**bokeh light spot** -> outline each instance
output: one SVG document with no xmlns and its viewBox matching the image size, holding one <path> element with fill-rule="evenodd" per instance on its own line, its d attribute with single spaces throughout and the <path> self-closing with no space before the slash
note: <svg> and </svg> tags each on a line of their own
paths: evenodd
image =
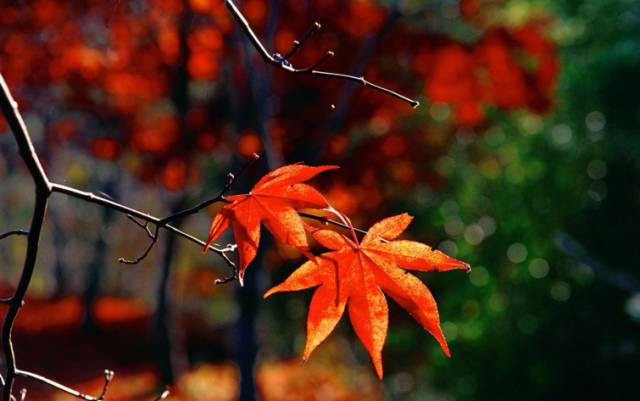
<svg viewBox="0 0 640 401">
<path fill-rule="evenodd" d="M 530 274 L 533 278 L 540 279 L 546 277 L 549 272 L 550 268 L 548 263 L 545 259 L 539 258 L 534 258 L 529 264 L 528 270 Z"/>
<path fill-rule="evenodd" d="M 507 256 L 509 260 L 513 263 L 520 263 L 524 261 L 527 257 L 528 252 L 526 246 L 521 243 L 514 243 L 508 247 L 507 252 Z"/>
</svg>

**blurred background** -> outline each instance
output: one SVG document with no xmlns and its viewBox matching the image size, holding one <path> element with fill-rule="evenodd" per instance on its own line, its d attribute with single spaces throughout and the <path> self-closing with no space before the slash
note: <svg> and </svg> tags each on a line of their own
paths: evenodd
<svg viewBox="0 0 640 401">
<path fill-rule="evenodd" d="M 632 0 L 316 0 L 237 1 L 268 49 L 285 53 L 315 20 L 324 26 L 291 61 L 296 66 L 311 65 L 329 49 L 337 53 L 325 69 L 360 75 L 422 101 L 416 110 L 396 99 L 346 82 L 291 75 L 264 64 L 238 29 L 221 0 L 5 1 L 0 4 L 0 68 L 17 100 L 45 167 L 53 181 L 104 194 L 135 208 L 163 216 L 216 194 L 227 178 L 255 151 L 264 156 L 233 188 L 244 193 L 265 172 L 288 162 L 339 164 L 342 168 L 314 181 L 333 204 L 364 229 L 381 217 L 406 211 L 416 217 L 407 236 L 432 245 L 472 265 L 473 273 L 420 274 L 438 300 L 443 327 L 454 357 L 446 359 L 435 341 L 398 306 L 391 303 L 390 330 L 384 350 L 385 379 L 377 381 L 368 357 L 345 318 L 306 364 L 301 359 L 310 291 L 261 299 L 264 291 L 287 276 L 303 259 L 299 253 L 266 238 L 242 288 L 235 283 L 216 287 L 213 281 L 230 273 L 222 260 L 191 243 L 164 234 L 147 259 L 135 266 L 118 265 L 117 258 L 139 256 L 148 242 L 145 233 L 124 216 L 58 195 L 52 196 L 35 275 L 14 331 L 19 365 L 85 391 L 99 393 L 105 368 L 116 370 L 108 400 L 152 400 L 165 383 L 172 383 L 173 399 L 196 400 L 637 400 L 640 365 L 640 143 L 640 2 Z M 33 200 L 31 183 L 4 120 L 0 118 L 0 231 L 28 227 Z M 0 296 L 8 296 L 17 281 L 25 250 L 25 238 L 13 237 L 0 242 Z M 184 229 L 205 239 L 215 207 L 178 223 Z M 28 389 L 27 400 L 61 400 L 71 398 L 36 383 L 17 382 Z"/>
</svg>

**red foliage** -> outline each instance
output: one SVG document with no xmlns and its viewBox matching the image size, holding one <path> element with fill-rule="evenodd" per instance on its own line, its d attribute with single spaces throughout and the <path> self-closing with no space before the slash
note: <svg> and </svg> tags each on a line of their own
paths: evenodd
<svg viewBox="0 0 640 401">
<path fill-rule="evenodd" d="M 504 110 L 527 107 L 536 112 L 543 112 L 549 107 L 557 71 L 557 63 L 553 45 L 540 34 L 540 26 L 529 25 L 512 31 L 502 28 L 489 29 L 473 46 L 465 46 L 455 43 L 448 43 L 436 48 L 429 53 L 423 53 L 416 58 L 416 70 L 425 74 L 425 91 L 430 100 L 452 104 L 458 124 L 477 126 L 485 122 L 484 107 L 490 106 Z"/>
<path fill-rule="evenodd" d="M 249 263 L 255 258 L 260 240 L 260 228 L 261 222 L 279 241 L 308 253 L 308 245 L 302 220 L 295 210 L 311 208 L 316 209 L 326 208 L 328 204 L 324 196 L 312 187 L 303 183 L 320 173 L 337 168 L 336 166 L 326 166 L 312 167 L 299 164 L 282 167 L 271 172 L 263 177 L 252 189 L 248 194 L 231 196 L 226 198 L 230 203 L 223 207 L 213 220 L 205 249 L 214 241 L 231 225 L 239 253 L 239 278 L 242 283 L 245 271 Z"/>
<path fill-rule="evenodd" d="M 371 227 L 361 242 L 325 229 L 312 229 L 313 236 L 321 244 L 332 251 L 319 256 L 314 260 L 306 262 L 284 282 L 274 287 L 266 293 L 265 297 L 277 292 L 301 290 L 316 287 L 310 306 L 307 324 L 307 340 L 303 356 L 306 360 L 316 347 L 328 337 L 348 307 L 351 324 L 370 355 L 379 378 L 383 377 L 382 358 L 381 353 L 386 338 L 388 325 L 388 308 L 383 292 L 390 296 L 413 316 L 421 325 L 437 339 L 446 355 L 451 355 L 441 329 L 436 302 L 427 287 L 416 277 L 406 272 L 404 268 L 421 271 L 461 269 L 469 269 L 468 265 L 418 242 L 395 239 L 405 230 L 413 219 L 409 215 L 403 214 L 382 220 Z"/>
</svg>

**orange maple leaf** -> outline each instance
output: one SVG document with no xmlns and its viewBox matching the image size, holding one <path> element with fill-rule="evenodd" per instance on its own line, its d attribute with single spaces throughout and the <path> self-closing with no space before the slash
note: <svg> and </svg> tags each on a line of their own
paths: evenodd
<svg viewBox="0 0 640 401">
<path fill-rule="evenodd" d="M 370 355 L 379 378 L 382 379 L 383 373 L 381 353 L 387 335 L 388 319 L 387 302 L 383 292 L 387 294 L 412 315 L 418 323 L 436 338 L 445 354 L 451 356 L 441 329 L 436 301 L 426 286 L 415 276 L 406 272 L 404 268 L 421 271 L 463 269 L 469 270 L 468 265 L 422 243 L 404 240 L 391 241 L 399 236 L 413 220 L 407 213 L 382 220 L 371 227 L 360 243 L 330 230 L 313 230 L 312 234 L 319 243 L 333 251 L 320 255 L 313 261 L 306 262 L 289 276 L 285 281 L 269 290 L 264 297 L 279 292 L 300 290 L 317 287 L 310 304 L 307 323 L 307 338 L 303 356 L 305 361 L 315 348 L 328 337 L 342 316 L 347 305 L 352 326 Z"/>
<path fill-rule="evenodd" d="M 213 219 L 205 249 L 214 241 L 231 225 L 238 248 L 239 260 L 239 277 L 241 284 L 247 267 L 255 257 L 260 242 L 260 222 L 273 234 L 276 239 L 299 249 L 306 254 L 308 250 L 308 244 L 303 222 L 296 210 L 305 209 L 320 209 L 328 207 L 326 199 L 315 188 L 302 183 L 325 171 L 339 168 L 335 166 L 320 166 L 314 167 L 301 164 L 293 164 L 276 169 L 262 177 L 249 193 L 226 197 L 228 202 Z"/>
</svg>

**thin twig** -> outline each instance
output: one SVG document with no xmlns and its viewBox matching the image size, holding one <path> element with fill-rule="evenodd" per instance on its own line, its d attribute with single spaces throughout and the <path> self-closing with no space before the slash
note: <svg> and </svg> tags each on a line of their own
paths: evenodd
<svg viewBox="0 0 640 401">
<path fill-rule="evenodd" d="M 137 225 L 145 230 L 151 241 L 141 256 L 132 259 L 122 258 L 117 259 L 119 263 L 131 265 L 137 264 L 146 258 L 159 239 L 159 227 L 170 227 L 168 223 L 198 212 L 203 209 L 216 202 L 225 200 L 225 195 L 231 188 L 235 182 L 260 156 L 253 153 L 253 157 L 246 163 L 241 168 L 236 174 L 230 173 L 226 184 L 217 196 L 204 201 L 193 207 L 181 211 L 161 219 L 155 225 L 155 229 L 152 233 L 148 226 L 151 221 L 147 219 L 142 222 L 138 221 L 131 213 L 126 216 Z M 219 253 L 233 270 L 233 278 L 229 277 L 215 281 L 218 283 L 226 283 L 233 280 L 237 274 L 237 270 L 235 265 L 225 253 L 232 252 L 235 248 L 231 249 L 228 245 L 224 250 L 219 250 Z M 112 198 L 108 200 L 114 202 Z"/>
<path fill-rule="evenodd" d="M 143 222 L 138 221 L 136 218 L 130 215 L 125 216 L 141 228 L 144 229 L 150 239 L 153 239 L 154 235 L 153 234 L 148 227 L 149 223 L 147 221 Z"/>
<path fill-rule="evenodd" d="M 88 401 L 103 401 L 110 382 L 113 377 L 113 371 L 105 370 L 105 382 L 102 390 L 98 397 L 91 396 L 80 392 L 48 378 L 32 372 L 16 369 L 15 375 L 22 377 L 32 379 L 57 389 L 73 396 Z"/>
<path fill-rule="evenodd" d="M 315 22 L 309 29 L 302 37 L 302 38 L 298 40 L 294 40 L 292 49 L 282 57 L 287 60 L 293 56 L 306 41 L 308 39 L 316 32 L 321 28 L 321 23 Z"/>
<path fill-rule="evenodd" d="M 167 230 L 179 236 L 204 247 L 206 243 L 203 241 L 169 224 L 163 223 L 161 219 L 147 213 L 142 212 L 119 203 L 115 201 L 104 198 L 93 193 L 80 190 L 60 184 L 51 183 L 53 193 L 60 193 L 95 204 L 112 209 L 119 212 L 124 213 L 158 226 Z M 229 252 L 226 248 L 220 249 L 210 244 L 208 249 L 222 256 L 226 261 L 230 262 L 224 253 Z"/>
<path fill-rule="evenodd" d="M 123 264 L 132 265 L 137 264 L 146 258 L 154 246 L 157 242 L 159 237 L 159 227 L 157 224 L 153 233 L 149 230 L 148 225 L 145 225 L 144 228 L 148 236 L 152 240 L 145 250 L 142 255 L 133 259 L 127 259 L 123 257 L 118 258 L 118 262 Z"/>
<path fill-rule="evenodd" d="M 204 201 L 197 205 L 166 217 L 160 220 L 159 224 L 163 225 L 187 216 L 196 213 L 214 203 L 224 201 L 224 196 L 231 188 L 237 179 L 239 177 L 254 163 L 261 157 L 258 154 L 254 153 L 248 162 L 244 164 L 236 174 L 230 173 L 226 184 L 218 194 L 214 197 Z"/>
<path fill-rule="evenodd" d="M 349 230 L 353 229 L 356 232 L 360 234 L 365 235 L 368 231 L 359 228 L 351 227 L 348 224 L 322 216 L 317 215 L 306 212 L 299 211 L 298 214 L 303 217 L 315 220 L 325 224 L 330 224 Z"/>
<path fill-rule="evenodd" d="M 352 98 L 356 89 L 356 84 L 344 85 L 338 94 L 335 105 L 332 105 L 335 111 L 330 114 L 324 131 L 315 143 L 309 146 L 303 157 L 308 163 L 314 162 L 321 155 L 325 153 L 326 144 L 330 143 L 330 140 L 333 135 L 340 132 L 345 123 L 346 118 Z M 369 36 L 363 43 L 351 74 L 356 76 L 362 75 L 367 65 L 374 55 L 376 48 L 383 38 L 391 29 L 397 19 L 400 15 L 398 8 L 397 2 L 394 1 L 381 27 L 376 33 Z"/>
<path fill-rule="evenodd" d="M 234 264 L 229 264 L 232 270 L 232 272 L 229 276 L 222 278 L 214 280 L 214 284 L 219 285 L 226 284 L 233 281 L 237 280 L 239 276 L 239 271 L 238 267 Z M 227 246 L 229 247 L 233 247 L 233 251 L 237 248 L 237 244 L 231 244 Z"/>
<path fill-rule="evenodd" d="M 326 54 L 315 63 L 311 66 L 302 70 L 300 70 L 300 72 L 304 72 L 304 71 L 312 73 L 314 73 L 313 71 L 320 66 L 329 59 L 333 57 L 336 54 L 332 51 L 328 51 Z"/>
<path fill-rule="evenodd" d="M 114 376 L 114 371 L 106 369 L 104 372 L 104 384 L 101 392 L 99 396 L 98 395 L 98 400 L 103 400 L 107 392 L 109 385 L 111 382 Z"/>
<path fill-rule="evenodd" d="M 323 77 L 356 82 L 396 98 L 409 104 L 415 108 L 420 105 L 419 101 L 407 97 L 399 93 L 369 81 L 362 76 L 358 76 L 315 69 L 333 55 L 333 51 L 328 53 L 316 63 L 309 67 L 303 68 L 296 68 L 292 65 L 287 56 L 283 56 L 278 53 L 270 54 L 265 48 L 252 29 L 244 16 L 232 0 L 225 0 L 225 4 L 238 24 L 265 62 L 281 68 L 292 73 L 317 75 Z M 302 39 L 297 47 L 294 44 L 293 54 L 302 46 L 304 42 Z"/>
<path fill-rule="evenodd" d="M 20 229 L 15 229 L 17 230 L 13 230 L 0 234 L 0 240 L 7 238 L 7 237 L 16 235 L 27 236 L 29 233 L 29 231 Z"/>
</svg>

